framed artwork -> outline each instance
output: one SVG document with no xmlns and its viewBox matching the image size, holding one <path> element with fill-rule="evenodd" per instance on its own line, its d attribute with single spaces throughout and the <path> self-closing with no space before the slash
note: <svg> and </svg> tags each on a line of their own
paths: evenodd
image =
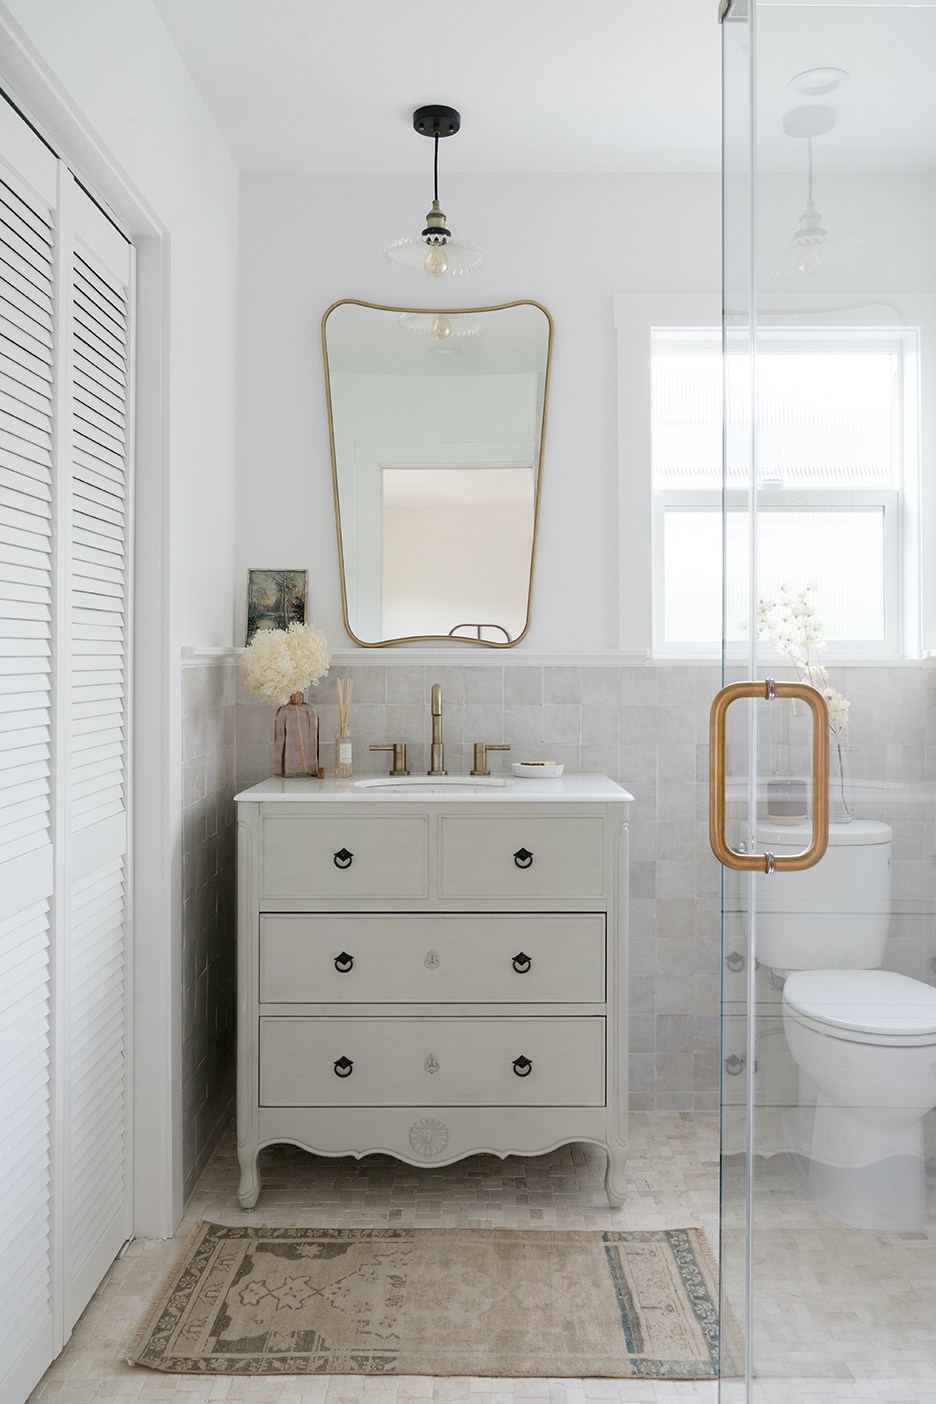
<svg viewBox="0 0 936 1404">
<path fill-rule="evenodd" d="M 291 622 L 306 623 L 307 571 L 286 569 L 249 569 L 248 574 L 246 644 L 249 645 L 255 634 L 261 630 L 286 629 Z"/>
</svg>

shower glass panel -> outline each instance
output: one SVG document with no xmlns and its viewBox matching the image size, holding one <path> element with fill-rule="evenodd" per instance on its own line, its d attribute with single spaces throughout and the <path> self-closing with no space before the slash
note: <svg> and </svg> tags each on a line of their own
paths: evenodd
<svg viewBox="0 0 936 1404">
<path fill-rule="evenodd" d="M 822 861 L 804 872 L 722 872 L 722 1399 L 727 1404 L 845 1397 L 917 1401 L 936 1398 L 936 700 L 936 86 L 936 3 L 733 0 L 723 6 L 724 434 L 721 552 L 724 684 L 742 680 L 804 681 L 828 692 L 830 841 Z M 728 711 L 725 820 L 728 845 L 739 854 L 793 855 L 812 841 L 811 718 L 801 703 L 741 700 Z M 697 517 L 712 557 L 712 521 Z M 693 532 L 690 512 L 671 531 Z"/>
</svg>

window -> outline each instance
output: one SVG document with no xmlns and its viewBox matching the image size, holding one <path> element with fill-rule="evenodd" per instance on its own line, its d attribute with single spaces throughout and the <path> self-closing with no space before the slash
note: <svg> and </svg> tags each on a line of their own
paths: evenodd
<svg viewBox="0 0 936 1404">
<path fill-rule="evenodd" d="M 915 485 L 913 419 L 906 362 L 915 354 L 915 332 L 890 328 L 780 329 L 760 333 L 757 358 L 756 425 L 758 594 L 771 598 L 784 582 L 796 589 L 814 578 L 819 584 L 816 599 L 831 650 L 841 655 L 894 656 L 900 651 L 901 516 L 904 493 Z M 724 544 L 727 630 L 729 639 L 742 639 L 747 608 L 748 460 L 745 403 L 751 364 L 747 355 L 729 355 L 725 380 L 727 457 L 725 541 L 722 530 L 722 363 L 720 330 L 655 328 L 651 338 L 652 463 L 654 518 L 654 643 L 657 656 L 714 653 L 722 632 L 722 553 Z"/>
</svg>

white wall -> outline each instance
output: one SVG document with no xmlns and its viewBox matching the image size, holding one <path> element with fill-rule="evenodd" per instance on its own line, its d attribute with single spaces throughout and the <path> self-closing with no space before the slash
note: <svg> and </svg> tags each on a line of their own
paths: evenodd
<svg viewBox="0 0 936 1404">
<path fill-rule="evenodd" d="M 453 232 L 483 244 L 487 260 L 478 272 L 436 284 L 384 262 L 383 245 L 421 229 L 430 188 L 428 160 L 425 177 L 242 174 L 240 196 L 237 593 L 249 567 L 308 566 L 310 614 L 338 648 L 351 648 L 342 624 L 319 324 L 326 307 L 343 296 L 402 306 L 481 306 L 528 297 L 543 303 L 555 318 L 555 341 L 544 455 L 543 497 L 531 631 L 518 651 L 585 651 L 618 647 L 616 355 L 612 296 L 628 290 L 716 291 L 719 286 L 719 178 L 715 175 L 454 175 L 441 177 L 442 204 Z"/>
<path fill-rule="evenodd" d="M 5 6 L 61 87 L 168 234 L 170 249 L 169 445 L 171 458 L 172 578 L 173 644 L 225 645 L 231 642 L 231 583 L 234 516 L 233 489 L 234 420 L 233 403 L 237 171 L 223 141 L 150 0 L 10 0 Z"/>
<path fill-rule="evenodd" d="M 452 229 L 483 244 L 488 254 L 481 270 L 438 287 L 383 262 L 379 249 L 392 239 L 417 230 L 426 205 L 427 180 L 413 176 L 243 175 L 241 185 L 237 590 L 248 566 L 308 565 L 311 613 L 337 647 L 349 647 L 341 620 L 318 323 L 326 306 L 342 296 L 400 305 L 479 305 L 529 296 L 545 304 L 556 320 L 555 350 L 544 458 L 544 490 L 532 628 L 520 651 L 579 651 L 646 648 L 649 642 L 648 495 L 630 481 L 626 443 L 618 456 L 616 358 L 612 313 L 613 293 L 716 293 L 720 285 L 720 200 L 716 175 L 444 175 L 441 200 Z M 928 291 L 935 286 L 931 236 L 936 224 L 936 184 L 930 174 L 825 174 L 817 178 L 816 197 L 831 235 L 866 242 L 862 261 L 823 275 L 807 292 Z M 787 242 L 797 226 L 805 191 L 802 177 L 767 175 L 760 180 L 761 247 Z M 642 618 L 618 618 L 618 472 L 624 506 L 636 486 L 620 553 L 630 606 Z M 640 559 L 639 573 L 627 566 L 632 554 Z"/>
</svg>

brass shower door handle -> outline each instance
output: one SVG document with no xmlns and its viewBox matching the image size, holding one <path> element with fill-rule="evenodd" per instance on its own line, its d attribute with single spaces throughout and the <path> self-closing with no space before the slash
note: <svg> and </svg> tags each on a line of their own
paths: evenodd
<svg viewBox="0 0 936 1404">
<path fill-rule="evenodd" d="M 817 690 L 805 684 L 776 682 L 769 680 L 741 682 L 723 688 L 716 696 L 711 707 L 710 726 L 709 823 L 711 848 L 717 860 L 726 867 L 742 871 L 783 872 L 801 871 L 816 865 L 825 854 L 828 844 L 829 816 L 829 717 L 825 700 Z M 726 717 L 730 704 L 741 698 L 756 698 L 769 701 L 779 698 L 791 698 L 803 701 L 810 707 L 813 716 L 812 777 L 813 796 L 812 843 L 802 853 L 776 857 L 772 854 L 739 854 L 730 849 L 725 838 L 726 806 Z"/>
</svg>

